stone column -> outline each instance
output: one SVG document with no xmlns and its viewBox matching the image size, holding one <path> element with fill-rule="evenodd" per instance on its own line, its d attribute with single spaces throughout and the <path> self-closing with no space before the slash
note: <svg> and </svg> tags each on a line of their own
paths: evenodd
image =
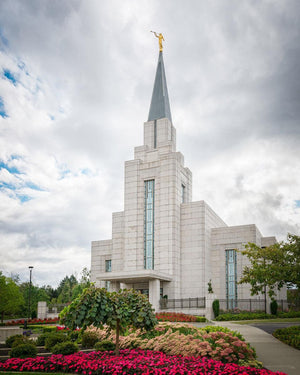
<svg viewBox="0 0 300 375">
<path fill-rule="evenodd" d="M 205 315 L 206 319 L 210 320 L 214 319 L 214 314 L 212 306 L 213 301 L 216 299 L 217 299 L 215 294 L 207 294 L 206 297 L 206 313 Z"/>
<path fill-rule="evenodd" d="M 111 281 L 110 286 L 110 292 L 118 292 L 120 289 L 120 282 L 118 281 Z"/>
<path fill-rule="evenodd" d="M 43 301 L 39 301 L 38 303 L 37 316 L 38 319 L 46 319 L 47 317 L 47 302 Z"/>
<path fill-rule="evenodd" d="M 158 279 L 152 279 L 154 280 L 149 280 L 149 301 L 152 305 L 156 312 L 157 311 L 159 310 L 160 290 L 160 280 Z"/>
</svg>

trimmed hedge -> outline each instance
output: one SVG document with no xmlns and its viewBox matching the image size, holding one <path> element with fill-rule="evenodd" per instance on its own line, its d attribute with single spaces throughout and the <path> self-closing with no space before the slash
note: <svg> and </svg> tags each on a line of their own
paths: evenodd
<svg viewBox="0 0 300 375">
<path fill-rule="evenodd" d="M 51 351 L 53 354 L 57 354 L 68 355 L 78 352 L 78 345 L 73 342 L 69 341 L 65 341 L 65 342 L 58 343 L 52 347 Z"/>
<path fill-rule="evenodd" d="M 99 339 L 99 338 L 96 332 L 88 331 L 87 331 L 82 334 L 82 341 L 81 339 L 82 347 L 85 348 L 93 348 L 97 341 L 98 343 Z"/>
<path fill-rule="evenodd" d="M 36 345 L 35 345 L 31 343 L 26 343 L 28 344 L 22 344 L 13 348 L 12 349 L 10 352 L 10 357 L 13 358 L 25 358 L 32 357 L 30 358 L 36 357 L 37 353 L 37 350 Z"/>
<path fill-rule="evenodd" d="M 49 333 L 45 340 L 45 348 L 50 351 L 52 350 L 52 347 L 59 343 L 61 343 L 67 341 L 68 339 L 66 335 L 62 333 Z"/>
<path fill-rule="evenodd" d="M 228 321 L 243 320 L 264 319 L 289 318 L 293 318 L 300 317 L 300 311 L 296 312 L 295 311 L 291 311 L 291 312 L 278 313 L 278 315 L 275 315 L 263 313 L 253 313 L 247 312 L 235 313 L 228 313 L 222 314 L 215 318 L 216 321 Z"/>
<path fill-rule="evenodd" d="M 298 326 L 293 326 L 285 328 L 278 329 L 273 332 L 273 336 L 280 340 L 281 341 L 297 349 L 300 349 L 300 325 Z"/>
<path fill-rule="evenodd" d="M 115 350 L 115 345 L 112 341 L 108 340 L 104 340 L 100 342 L 97 342 L 94 346 L 95 350 L 98 351 L 111 351 Z"/>
<path fill-rule="evenodd" d="M 5 342 L 5 346 L 9 348 L 11 348 L 15 340 L 19 339 L 23 339 L 23 335 L 21 334 L 16 334 L 18 335 L 13 335 L 7 338 Z"/>
</svg>

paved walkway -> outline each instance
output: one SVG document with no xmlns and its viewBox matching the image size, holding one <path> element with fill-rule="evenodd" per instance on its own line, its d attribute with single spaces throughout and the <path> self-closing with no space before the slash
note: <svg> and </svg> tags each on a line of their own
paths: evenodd
<svg viewBox="0 0 300 375">
<path fill-rule="evenodd" d="M 241 333 L 247 342 L 248 342 L 255 348 L 257 355 L 257 359 L 263 363 L 264 367 L 270 370 L 283 372 L 289 375 L 300 375 L 300 351 L 281 342 L 266 332 L 256 327 L 248 325 L 242 325 L 231 322 L 215 322 L 215 325 L 223 326 Z"/>
</svg>

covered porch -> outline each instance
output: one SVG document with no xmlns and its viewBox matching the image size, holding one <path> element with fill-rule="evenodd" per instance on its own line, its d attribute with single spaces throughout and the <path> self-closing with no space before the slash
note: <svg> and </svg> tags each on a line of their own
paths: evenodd
<svg viewBox="0 0 300 375">
<path fill-rule="evenodd" d="M 118 272 L 108 272 L 98 275 L 97 280 L 102 281 L 106 281 L 110 282 L 109 291 L 117 291 L 121 289 L 136 289 L 149 296 L 149 300 L 155 310 L 158 311 L 160 307 L 159 303 L 161 295 L 162 282 L 168 282 L 172 281 L 172 276 L 165 274 L 152 270 L 139 270 L 141 271 L 130 272 L 126 271 Z"/>
</svg>

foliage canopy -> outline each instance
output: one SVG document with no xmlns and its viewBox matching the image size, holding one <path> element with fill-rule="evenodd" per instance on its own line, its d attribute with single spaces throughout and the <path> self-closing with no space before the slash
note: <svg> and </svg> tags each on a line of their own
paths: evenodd
<svg viewBox="0 0 300 375">
<path fill-rule="evenodd" d="M 261 248 L 252 243 L 247 244 L 242 252 L 242 254 L 247 256 L 251 264 L 252 265 L 244 267 L 242 277 L 239 283 L 249 283 L 251 286 L 251 294 L 254 295 L 264 291 L 265 287 L 267 287 L 269 296 L 274 299 L 276 289 L 280 290 L 285 284 L 288 287 L 296 287 L 300 290 L 300 237 L 296 235 L 288 234 L 286 242 L 280 242 L 264 248 Z"/>
<path fill-rule="evenodd" d="M 135 290 L 121 290 L 118 292 L 109 292 L 103 288 L 96 288 L 93 284 L 89 288 L 85 289 L 81 295 L 76 299 L 60 313 L 61 323 L 71 329 L 75 329 L 76 327 L 80 327 L 84 329 L 91 325 L 100 328 L 105 324 L 111 328 L 116 330 L 116 354 L 119 350 L 119 334 L 124 332 L 128 326 L 149 330 L 153 328 L 157 323 L 152 307 L 146 296 Z"/>
</svg>

